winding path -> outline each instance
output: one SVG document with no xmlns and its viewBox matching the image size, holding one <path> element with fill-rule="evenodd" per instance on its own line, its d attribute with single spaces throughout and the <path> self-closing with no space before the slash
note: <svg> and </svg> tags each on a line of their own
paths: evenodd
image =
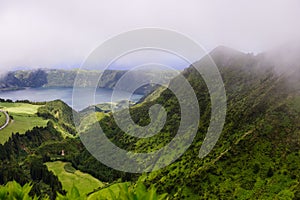
<svg viewBox="0 0 300 200">
<path fill-rule="evenodd" d="M 0 110 L 0 112 L 4 113 L 6 117 L 6 121 L 5 124 L 0 127 L 0 130 L 4 129 L 9 123 L 9 120 L 10 118 L 6 111 L 2 110 Z"/>
</svg>

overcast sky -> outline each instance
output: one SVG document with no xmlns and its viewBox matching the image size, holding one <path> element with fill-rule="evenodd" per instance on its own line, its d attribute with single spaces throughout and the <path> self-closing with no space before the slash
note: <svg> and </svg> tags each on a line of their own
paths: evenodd
<svg viewBox="0 0 300 200">
<path fill-rule="evenodd" d="M 193 0 L 178 1 L 174 0 L 96 0 L 92 1 L 86 0 L 82 1 L 70 0 L 50 0 L 36 1 L 28 0 L 24 1 L 0 0 L 0 66 L 2 71 L 19 67 L 66 67 L 79 66 L 92 50 L 107 39 L 122 32 L 144 27 L 157 27 L 175 30 L 187 35 L 195 40 L 209 50 L 219 45 L 225 45 L 246 52 L 260 52 L 297 39 L 300 35 L 300 0 L 294 0 Z"/>
</svg>

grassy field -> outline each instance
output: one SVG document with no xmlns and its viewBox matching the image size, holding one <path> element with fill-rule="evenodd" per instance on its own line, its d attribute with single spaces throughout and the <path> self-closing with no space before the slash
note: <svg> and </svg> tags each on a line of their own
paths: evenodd
<svg viewBox="0 0 300 200">
<path fill-rule="evenodd" d="M 6 121 L 6 115 L 4 113 L 0 112 L 0 127 L 4 125 Z"/>
<path fill-rule="evenodd" d="M 9 124 L 7 127 L 2 130 L 0 130 L 0 143 L 2 144 L 6 142 L 8 140 L 12 133 L 20 132 L 18 133 L 23 134 L 28 130 L 30 130 L 34 127 L 37 126 L 46 126 L 48 120 L 45 120 L 40 117 L 36 116 L 37 110 L 41 105 L 34 105 L 23 103 L 13 103 L 1 102 L 0 105 L 0 109 L 7 111 L 9 115 L 13 117 L 13 119 Z M 2 112 L 1 115 L 3 115 Z"/>
<path fill-rule="evenodd" d="M 53 173 L 57 176 L 63 187 L 66 191 L 70 191 L 73 186 L 73 185 L 78 188 L 79 192 L 82 194 L 87 194 L 91 192 L 100 187 L 101 187 L 105 185 L 97 179 L 90 175 L 86 173 L 84 173 L 71 167 L 66 168 L 67 163 L 65 162 L 58 161 L 54 162 L 47 162 L 46 164 L 49 170 L 53 171 Z"/>
<path fill-rule="evenodd" d="M 40 105 L 35 105 L 24 103 L 15 103 L 1 102 L 0 104 L 0 108 L 9 112 L 16 113 L 30 114 L 34 114 L 36 113 L 38 108 L 42 106 Z"/>
<path fill-rule="evenodd" d="M 89 196 L 88 195 L 88 200 L 96 200 L 101 199 L 99 198 L 100 196 L 102 200 L 103 199 L 112 199 L 111 196 L 110 192 L 108 191 L 110 190 L 116 195 L 114 196 L 118 196 L 120 190 L 119 187 L 120 186 L 124 184 L 130 185 L 129 184 L 128 182 L 123 182 L 125 183 L 117 183 L 112 185 L 108 187 L 98 191 L 94 193 Z"/>
</svg>

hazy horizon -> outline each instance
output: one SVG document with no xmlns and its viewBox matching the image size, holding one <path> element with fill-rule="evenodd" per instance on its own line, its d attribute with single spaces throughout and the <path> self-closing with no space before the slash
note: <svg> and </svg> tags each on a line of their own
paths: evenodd
<svg viewBox="0 0 300 200">
<path fill-rule="evenodd" d="M 90 0 L 83 3 L 79 1 L 34 1 L 18 2 L 4 0 L 0 2 L 0 73 L 18 68 L 58 68 L 69 69 L 80 66 L 91 52 L 100 44 L 110 38 L 121 33 L 135 29 L 146 27 L 157 27 L 176 31 L 189 37 L 201 45 L 208 52 L 220 45 L 226 46 L 247 53 L 260 53 L 287 43 L 299 41 L 300 31 L 297 21 L 300 17 L 300 2 L 296 0 L 280 1 L 235 1 L 231 0 L 221 1 L 180 1 L 176 2 L 168 0 L 163 2 L 153 1 L 139 1 L 135 0 L 130 3 L 115 1 L 96 1 Z M 176 68 L 185 68 L 184 64 L 173 58 L 165 56 L 160 57 Z M 135 64 L 134 58 L 117 62 L 115 67 L 129 67 Z M 138 58 L 144 60 L 145 56 Z"/>
</svg>

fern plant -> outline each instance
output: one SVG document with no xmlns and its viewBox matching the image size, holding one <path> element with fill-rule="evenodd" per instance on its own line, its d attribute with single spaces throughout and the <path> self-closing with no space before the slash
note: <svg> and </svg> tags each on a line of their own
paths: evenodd
<svg viewBox="0 0 300 200">
<path fill-rule="evenodd" d="M 148 191 L 147 189 L 144 184 L 143 184 L 140 182 L 138 182 L 135 187 L 128 187 L 127 184 L 119 185 L 119 187 L 120 191 L 118 196 L 115 195 L 113 191 L 109 189 L 109 190 L 111 197 L 112 200 L 166 200 L 167 198 L 167 194 L 158 195 L 156 191 L 156 189 L 153 185 Z"/>
<path fill-rule="evenodd" d="M 32 198 L 29 195 L 30 190 L 31 192 L 32 186 L 30 183 L 28 183 L 23 186 L 14 181 L 10 181 L 12 182 L 8 182 L 5 186 L 0 186 L 0 199 L 3 200 L 38 200 L 38 198 L 36 196 Z"/>
<path fill-rule="evenodd" d="M 88 198 L 84 195 L 81 195 L 78 190 L 75 186 L 73 186 L 70 192 L 68 192 L 65 196 L 61 194 L 58 193 L 56 200 L 85 200 Z"/>
<path fill-rule="evenodd" d="M 157 195 L 156 188 L 152 186 L 149 190 L 140 182 L 138 182 L 135 187 L 130 187 L 126 184 L 119 185 L 120 192 L 116 195 L 113 191 L 109 189 L 110 195 L 109 199 L 114 200 L 167 200 L 167 194 Z M 36 200 L 41 199 L 35 196 L 30 198 L 29 194 L 32 188 L 32 184 L 28 183 L 23 186 L 16 182 L 12 181 L 3 186 L 0 186 L 0 200 Z M 88 196 L 80 194 L 79 190 L 74 186 L 73 187 L 70 192 L 65 195 L 57 194 L 56 200 L 86 200 Z M 103 197 L 99 196 L 98 199 L 103 199 Z M 42 199 L 48 199 L 47 197 Z"/>
</svg>

